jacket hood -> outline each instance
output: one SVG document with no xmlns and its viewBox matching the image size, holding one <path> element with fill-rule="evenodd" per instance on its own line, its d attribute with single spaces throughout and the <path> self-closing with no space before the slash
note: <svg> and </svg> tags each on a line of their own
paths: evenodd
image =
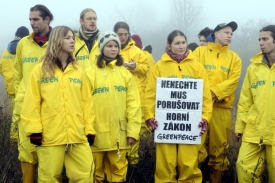
<svg viewBox="0 0 275 183">
<path fill-rule="evenodd" d="M 16 54 L 16 48 L 19 41 L 18 40 L 15 40 L 11 41 L 8 45 L 8 46 L 7 50 L 12 54 Z"/>
<path fill-rule="evenodd" d="M 220 52 L 225 52 L 229 50 L 229 45 L 225 46 L 223 46 L 219 44 L 212 42 L 208 42 L 207 48 L 208 48 L 213 51 Z"/>
<path fill-rule="evenodd" d="M 121 45 L 121 49 L 123 50 L 127 50 L 128 49 L 132 46 L 134 45 L 135 47 L 135 43 L 134 40 L 130 39 L 127 44 L 123 49 L 122 47 L 124 46 Z"/>
</svg>

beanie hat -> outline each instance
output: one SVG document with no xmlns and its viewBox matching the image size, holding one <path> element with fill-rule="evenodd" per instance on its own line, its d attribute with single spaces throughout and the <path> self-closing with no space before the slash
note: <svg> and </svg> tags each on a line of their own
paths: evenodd
<svg viewBox="0 0 275 183">
<path fill-rule="evenodd" d="M 15 40 L 19 40 L 24 37 L 28 35 L 29 35 L 29 30 L 24 26 L 22 26 L 18 28 L 15 34 Z"/>
<path fill-rule="evenodd" d="M 233 32 L 237 29 L 238 26 L 236 22 L 232 21 L 231 22 L 226 24 L 227 23 L 222 23 L 216 26 L 216 27 L 213 32 L 219 31 L 220 30 L 228 26 L 231 27 Z"/>
<path fill-rule="evenodd" d="M 135 41 L 137 48 L 138 46 L 141 50 L 143 47 L 142 42 L 140 37 L 138 36 L 140 35 L 134 34 L 136 35 L 132 35 L 132 39 Z"/>
<path fill-rule="evenodd" d="M 153 46 L 149 45 L 147 46 L 142 50 L 148 51 L 151 55 L 152 51 L 152 47 Z"/>
<path fill-rule="evenodd" d="M 112 40 L 116 42 L 117 42 L 119 48 L 119 52 L 121 48 L 121 44 L 119 39 L 117 35 L 112 31 L 106 31 L 101 33 L 100 34 L 98 38 L 98 46 L 101 54 L 102 52 L 104 47 L 108 42 Z"/>
<path fill-rule="evenodd" d="M 189 43 L 191 44 L 188 44 L 187 48 L 192 51 L 194 51 L 198 46 L 199 48 L 198 44 L 194 43 Z"/>
</svg>

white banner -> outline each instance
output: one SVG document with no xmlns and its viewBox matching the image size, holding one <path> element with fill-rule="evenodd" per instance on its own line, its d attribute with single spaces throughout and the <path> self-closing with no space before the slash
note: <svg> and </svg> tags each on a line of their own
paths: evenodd
<svg viewBox="0 0 275 183">
<path fill-rule="evenodd" d="M 168 78 L 157 78 L 156 95 L 156 108 L 155 106 L 156 113 L 155 117 L 158 122 L 158 127 L 155 131 L 154 140 L 157 143 L 189 144 L 201 144 L 201 137 L 199 134 L 201 129 L 198 125 L 202 118 L 202 110 L 203 88 L 203 79 L 190 79 Z"/>
</svg>

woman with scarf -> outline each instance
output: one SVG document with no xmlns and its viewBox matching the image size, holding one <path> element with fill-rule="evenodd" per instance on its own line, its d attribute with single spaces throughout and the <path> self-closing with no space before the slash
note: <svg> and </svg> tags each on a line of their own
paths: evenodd
<svg viewBox="0 0 275 183">
<path fill-rule="evenodd" d="M 95 116 L 94 128 L 97 133 L 92 149 L 93 155 L 95 162 L 96 182 L 103 182 L 106 176 L 108 182 L 125 182 L 126 178 L 128 163 L 126 156 L 126 152 L 130 145 L 134 143 L 139 137 L 141 122 L 141 113 L 139 93 L 135 80 L 131 73 L 123 66 L 123 59 L 119 54 L 121 46 L 119 39 L 114 32 L 109 31 L 101 33 L 98 40 L 100 53 L 96 65 L 91 66 L 85 70 L 85 77 L 87 85 L 86 89 L 93 97 Z"/>
<path fill-rule="evenodd" d="M 74 55 L 76 59 L 76 62 L 84 69 L 85 69 L 92 64 L 95 64 L 96 62 L 97 57 L 99 54 L 97 39 L 100 32 L 97 28 L 97 15 L 96 13 L 93 9 L 89 8 L 85 8 L 80 14 L 80 22 L 81 26 L 78 32 L 75 37 L 75 48 Z"/>
<path fill-rule="evenodd" d="M 203 79 L 203 94 L 202 117 L 201 121 L 196 122 L 201 128 L 200 136 L 201 134 L 203 139 L 205 135 L 204 133 L 207 129 L 208 123 L 210 119 L 212 110 L 212 100 L 208 84 L 207 74 L 204 68 L 194 57 L 191 51 L 187 50 L 187 38 L 180 30 L 174 30 L 168 35 L 167 42 L 167 47 L 165 52 L 159 61 L 154 65 L 153 70 L 149 78 L 145 93 L 145 114 L 146 124 L 154 129 L 158 128 L 158 122 L 155 118 L 156 88 L 156 78 L 167 78 L 171 77 L 184 78 Z M 202 174 L 198 166 L 198 154 L 202 144 L 193 145 L 191 144 L 178 144 L 156 143 L 156 168 L 154 177 L 156 183 L 169 182 L 183 182 L 202 183 Z"/>
</svg>

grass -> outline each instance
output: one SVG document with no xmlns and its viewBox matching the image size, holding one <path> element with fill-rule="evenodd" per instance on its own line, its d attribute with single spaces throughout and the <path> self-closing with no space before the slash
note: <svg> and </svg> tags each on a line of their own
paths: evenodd
<svg viewBox="0 0 275 183">
<path fill-rule="evenodd" d="M 22 176 L 20 167 L 20 163 L 18 159 L 18 152 L 16 143 L 11 143 L 9 139 L 9 132 L 10 128 L 11 118 L 10 101 L 6 95 L 3 100 L 4 102 L 4 107 L 0 113 L 0 146 L 1 144 L 0 153 L 0 183 L 7 183 L 22 182 Z M 127 182 L 132 183 L 154 183 L 155 159 L 155 145 L 153 139 L 153 134 L 150 134 L 145 137 L 141 137 L 140 150 L 139 149 L 140 159 L 139 163 L 135 167 L 129 166 L 127 176 Z M 230 145 L 228 150 L 230 155 L 228 156 L 230 164 L 228 170 L 224 171 L 223 176 L 222 183 L 238 183 L 236 174 L 235 163 L 237 159 L 239 148 L 241 141 L 237 141 L 233 132 L 233 123 L 231 132 Z M 204 175 L 204 183 L 208 180 L 209 168 L 204 163 L 201 168 Z M 265 169 L 263 176 L 263 183 L 267 183 L 268 177 Z M 63 172 L 63 183 L 69 182 L 63 170 Z M 236 114 L 235 109 L 232 114 Z"/>
</svg>

